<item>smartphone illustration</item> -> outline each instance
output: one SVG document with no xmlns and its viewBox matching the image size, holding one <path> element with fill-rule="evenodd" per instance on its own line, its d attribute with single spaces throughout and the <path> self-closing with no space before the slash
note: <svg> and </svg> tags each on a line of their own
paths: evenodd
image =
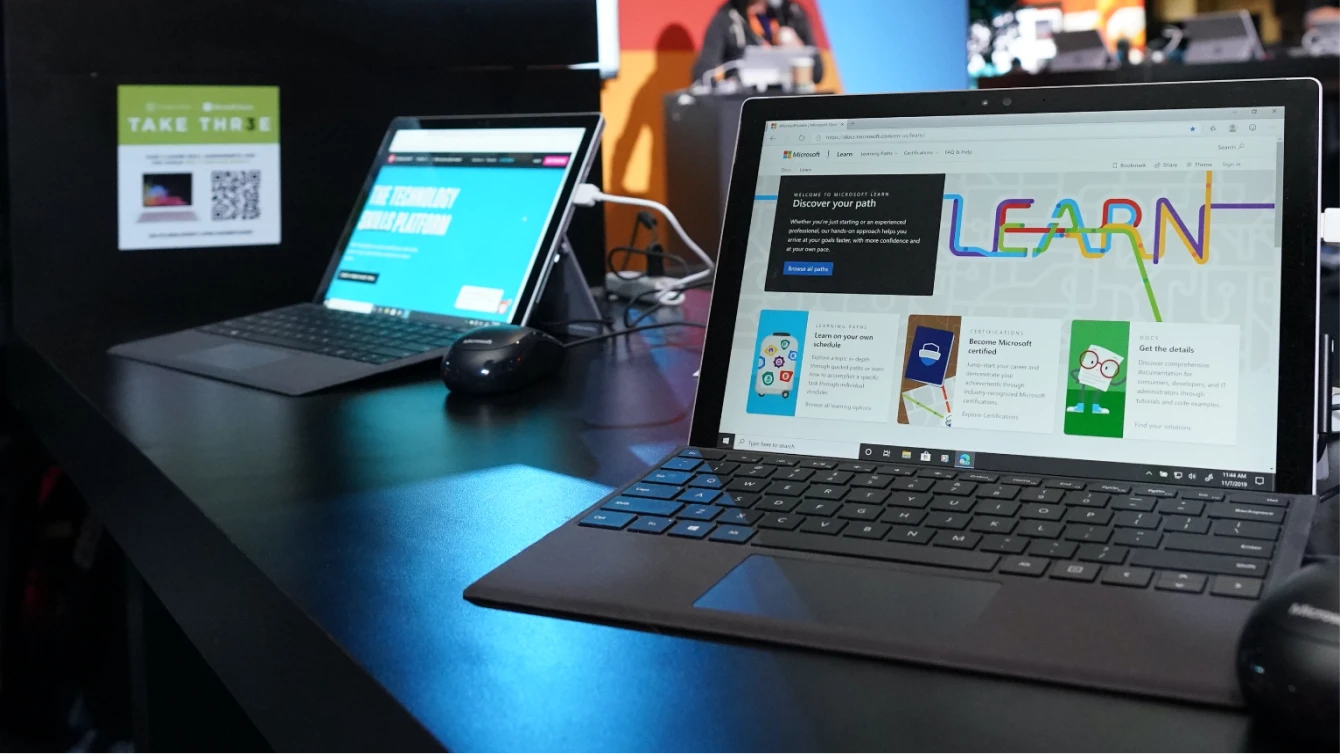
<svg viewBox="0 0 1340 754">
<path fill-rule="evenodd" d="M 777 332 L 763 338 L 756 362 L 755 392 L 760 396 L 780 394 L 783 399 L 789 398 L 794 387 L 794 380 L 798 355 L 797 350 L 797 339 L 789 333 Z"/>
</svg>

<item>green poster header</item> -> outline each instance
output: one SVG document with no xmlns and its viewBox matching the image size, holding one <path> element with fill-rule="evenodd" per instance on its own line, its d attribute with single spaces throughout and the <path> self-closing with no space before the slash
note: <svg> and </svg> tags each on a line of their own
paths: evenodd
<svg viewBox="0 0 1340 754">
<path fill-rule="evenodd" d="M 253 86 L 118 86 L 118 145 L 137 145 L 279 143 L 279 87 Z"/>
</svg>

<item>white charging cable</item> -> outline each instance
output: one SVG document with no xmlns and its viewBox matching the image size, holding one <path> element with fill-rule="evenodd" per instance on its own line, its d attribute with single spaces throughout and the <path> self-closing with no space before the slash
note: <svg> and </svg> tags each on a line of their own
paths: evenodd
<svg viewBox="0 0 1340 754">
<path fill-rule="evenodd" d="M 572 203 L 579 206 L 592 207 L 598 202 L 605 202 L 649 208 L 659 211 L 667 220 L 687 247 L 706 265 L 706 269 L 678 279 L 673 286 L 659 293 L 655 299 L 658 303 L 670 306 L 680 305 L 684 299 L 683 291 L 685 287 L 699 281 L 710 278 L 714 273 L 715 265 L 711 257 L 689 237 L 671 210 L 663 204 L 651 200 L 607 194 L 592 184 L 586 183 L 578 186 L 573 194 Z"/>
</svg>

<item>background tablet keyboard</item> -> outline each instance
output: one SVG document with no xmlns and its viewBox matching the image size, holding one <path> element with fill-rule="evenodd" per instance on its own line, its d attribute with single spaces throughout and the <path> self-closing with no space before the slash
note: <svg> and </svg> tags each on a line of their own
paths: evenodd
<svg viewBox="0 0 1340 754">
<path fill-rule="evenodd" d="M 1291 498 L 1283 495 L 917 466 L 687 448 L 580 520 L 581 526 L 734 545 L 792 550 L 1094 584 L 1254 599 L 1259 596 Z"/>
</svg>

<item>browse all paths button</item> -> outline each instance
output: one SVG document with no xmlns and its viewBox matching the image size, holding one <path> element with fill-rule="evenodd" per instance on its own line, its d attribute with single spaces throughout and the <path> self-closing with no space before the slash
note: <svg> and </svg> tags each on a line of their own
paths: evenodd
<svg viewBox="0 0 1340 754">
<path fill-rule="evenodd" d="M 833 273 L 833 262 L 812 262 L 786 261 L 783 267 L 783 275 L 812 276 L 831 276 Z"/>
</svg>

